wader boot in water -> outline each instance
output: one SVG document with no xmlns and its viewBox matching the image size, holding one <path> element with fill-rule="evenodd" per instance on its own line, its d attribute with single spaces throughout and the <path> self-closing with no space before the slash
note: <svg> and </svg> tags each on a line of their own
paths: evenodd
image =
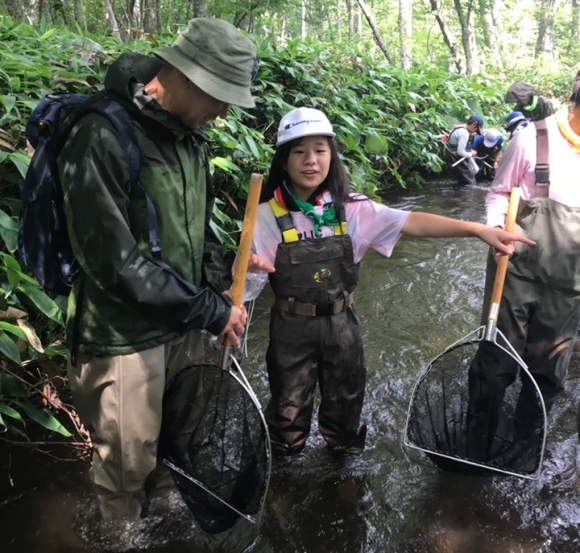
<svg viewBox="0 0 580 553">
<path fill-rule="evenodd" d="M 310 432 L 316 383 L 319 383 L 321 399 L 318 418 L 319 428 L 330 449 L 336 451 L 359 452 L 364 448 L 366 426 L 359 428 L 366 378 L 361 328 L 352 301 L 352 293 L 358 281 L 359 265 L 354 263 L 351 238 L 345 233 L 326 238 L 298 240 L 296 231 L 293 238 L 287 239 L 287 229 L 292 226 L 291 215 L 285 217 L 276 216 L 286 242 L 278 245 L 275 262 L 276 272 L 270 275 L 270 282 L 276 296 L 270 323 L 270 341 L 266 356 L 271 394 L 271 399 L 266 410 L 266 417 L 275 451 L 288 454 L 297 453 L 303 449 Z"/>
<path fill-rule="evenodd" d="M 564 388 L 569 363 L 580 320 L 580 209 L 572 208 L 546 198 L 537 198 L 530 201 L 521 201 L 517 221 L 517 229 L 536 242 L 536 247 L 517 243 L 516 250 L 509 263 L 497 326 L 528 367 L 539 388 L 548 412 Z M 484 341 L 470 371 L 470 400 L 481 407 L 487 405 L 489 429 L 504 423 L 498 418 L 506 389 L 517 378 L 518 364 L 508 355 L 496 355 L 490 360 Z M 524 377 L 514 416 L 515 436 L 525 441 L 538 426 L 538 404 L 532 383 Z M 487 317 L 495 272 L 495 262 L 491 256 L 488 260 L 484 313 Z"/>
</svg>

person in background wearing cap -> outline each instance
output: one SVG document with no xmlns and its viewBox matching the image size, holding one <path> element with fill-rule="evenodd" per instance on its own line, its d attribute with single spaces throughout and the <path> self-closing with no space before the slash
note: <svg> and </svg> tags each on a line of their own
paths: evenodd
<svg viewBox="0 0 580 553">
<path fill-rule="evenodd" d="M 469 148 L 469 140 L 472 135 L 481 135 L 484 124 L 482 117 L 478 115 L 471 115 L 464 124 L 456 125 L 449 135 L 446 142 L 445 156 L 447 163 L 449 169 L 456 178 L 459 185 L 476 184 L 475 176 L 480 169 L 474 159 L 477 155 L 476 151 Z"/>
<path fill-rule="evenodd" d="M 506 121 L 505 130 L 510 133 L 509 137 L 510 141 L 513 137 L 513 136 L 528 125 L 529 121 L 523 114 L 521 111 L 513 111 L 507 116 Z"/>
<path fill-rule="evenodd" d="M 332 125 L 323 112 L 303 106 L 285 114 L 279 125 L 275 152 L 259 206 L 252 250 L 276 270 L 270 274 L 270 283 L 275 296 L 275 303 L 271 312 L 270 339 L 266 355 L 271 398 L 265 411 L 274 451 L 283 454 L 297 454 L 304 448 L 310 432 L 316 385 L 318 381 L 321 397 L 318 421 L 319 429 L 329 448 L 335 452 L 360 453 L 365 445 L 366 427 L 360 420 L 365 390 L 366 372 L 361 327 L 353 302 L 353 292 L 357 286 L 360 261 L 367 250 L 371 248 L 388 257 L 402 235 L 417 237 L 477 237 L 507 253 L 512 252 L 514 235 L 473 222 L 461 221 L 430 214 L 392 209 L 351 191 L 349 179 L 340 159 Z"/>
<path fill-rule="evenodd" d="M 548 412 L 564 389 L 569 364 L 580 322 L 580 190 L 577 181 L 580 170 L 580 71 L 570 98 L 572 106 L 563 108 L 539 123 L 533 121 L 515 135 L 506 150 L 486 200 L 487 224 L 491 227 L 500 227 L 504 224 L 512 188 L 519 188 L 521 196 L 516 223 L 525 235 L 537 241 L 537 248 L 518 244 L 508 266 L 503 295 L 498 315 L 497 327 L 526 364 L 539 389 Z M 509 356 L 500 357 L 482 349 L 480 362 L 473 369 L 474 390 L 478 391 L 474 399 L 483 405 L 490 404 L 490 420 L 496 420 L 505 391 L 518 377 L 518 363 Z M 524 379 L 514 418 L 521 433 L 529 432 L 538 426 L 539 414 L 535 389 L 529 379 Z M 496 270 L 494 256 L 489 255 L 482 317 L 487 317 Z M 539 151 L 543 140 L 537 136 L 544 124 L 547 134 L 544 153 Z M 547 153 L 547 164 L 536 173 L 537 160 Z"/>
<path fill-rule="evenodd" d="M 472 143 L 472 148 L 477 154 L 476 159 L 479 169 L 476 175 L 476 180 L 493 180 L 497 168 L 503 152 L 504 141 L 504 137 L 499 130 L 493 129 L 489 129 L 481 135 L 476 135 Z"/>
<path fill-rule="evenodd" d="M 95 447 L 90 476 L 96 490 L 100 512 L 105 519 L 139 518 L 144 499 L 160 494 L 174 486 L 168 471 L 156 468 L 164 386 L 173 375 L 203 354 L 201 329 L 234 340 L 244 332 L 247 314 L 222 293 L 230 287 L 230 276 L 220 252 L 220 244 L 210 225 L 214 196 L 209 171 L 208 146 L 202 129 L 218 117 L 226 118 L 230 103 L 246 108 L 255 107 L 249 90 L 257 62 L 255 46 L 232 25 L 219 19 L 193 19 L 171 47 L 159 48 L 153 58 L 131 53 L 121 55 L 109 69 L 104 84 L 121 101 L 131 115 L 141 154 L 140 183 L 155 206 L 164 260 L 170 271 L 156 263 L 150 254 L 146 200 L 130 194 L 127 156 L 111 123 L 97 114 L 86 114 L 75 125 L 60 156 L 59 167 L 65 198 L 66 215 L 73 249 L 82 271 L 69 300 L 67 323 L 67 343 L 77 340 L 78 356 L 75 366 L 69 360 L 68 373 L 75 405 Z"/>
</svg>

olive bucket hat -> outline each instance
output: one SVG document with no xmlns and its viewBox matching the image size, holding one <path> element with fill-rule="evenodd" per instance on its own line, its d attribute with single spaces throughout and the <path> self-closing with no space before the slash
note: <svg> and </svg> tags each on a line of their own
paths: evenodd
<svg viewBox="0 0 580 553">
<path fill-rule="evenodd" d="M 257 69 L 258 61 L 255 48 L 251 41 L 242 35 L 240 31 L 228 22 L 212 18 L 197 18 L 189 21 L 187 29 L 181 33 L 172 46 L 156 49 L 154 54 L 179 70 L 197 86 L 211 96 L 223 102 L 247 108 L 254 107 L 254 101 L 250 93 L 250 85 Z"/>
</svg>

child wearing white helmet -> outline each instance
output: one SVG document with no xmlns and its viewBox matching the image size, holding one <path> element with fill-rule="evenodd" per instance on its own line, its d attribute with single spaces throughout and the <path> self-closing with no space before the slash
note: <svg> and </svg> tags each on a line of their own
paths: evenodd
<svg viewBox="0 0 580 553">
<path fill-rule="evenodd" d="M 366 427 L 361 421 L 366 375 L 361 326 L 353 303 L 353 294 L 358 282 L 359 264 L 366 251 L 372 248 L 388 258 L 402 235 L 421 237 L 477 237 L 508 254 L 514 250 L 512 242 L 521 238 L 501 230 L 488 227 L 479 223 L 456 220 L 436 215 L 392 209 L 353 191 L 339 155 L 333 127 L 323 112 L 302 106 L 282 117 L 277 134 L 277 147 L 263 191 L 254 234 L 253 251 L 276 270 L 268 276 L 275 298 L 270 321 L 270 340 L 266 355 L 271 396 L 266 413 L 274 451 L 284 454 L 296 454 L 304 448 L 310 431 L 316 385 L 320 387 L 319 430 L 333 452 L 361 453 L 365 443 Z"/>
</svg>

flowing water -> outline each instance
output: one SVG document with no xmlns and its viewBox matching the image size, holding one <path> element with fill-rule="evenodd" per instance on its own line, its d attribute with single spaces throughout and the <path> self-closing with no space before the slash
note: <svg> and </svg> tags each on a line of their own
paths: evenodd
<svg viewBox="0 0 580 553">
<path fill-rule="evenodd" d="M 0 552 L 5 553 L 70 553 L 128 551 L 164 553 L 191 553 L 217 551 L 231 553 L 468 553 L 572 553 L 580 550 L 580 481 L 576 470 L 578 440 L 575 415 L 580 389 L 580 353 L 574 352 L 567 388 L 550 415 L 548 444 L 541 477 L 536 481 L 500 476 L 489 478 L 462 476 L 439 471 L 429 461 L 403 447 L 402 436 L 410 394 L 424 364 L 450 344 L 479 326 L 483 289 L 486 246 L 474 239 L 419 240 L 402 239 L 389 260 L 370 252 L 362 262 L 361 281 L 354 297 L 365 333 L 368 374 L 367 394 L 363 415 L 368 425 L 367 449 L 361 456 L 338 460 L 328 454 L 315 426 L 306 450 L 296 458 L 276 462 L 264 517 L 258 528 L 243 521 L 227 534 L 209 538 L 198 529 L 177 495 L 170 501 L 152 505 L 147 516 L 129 527 L 109 527 L 99 523 L 84 464 L 47 463 L 42 457 L 23 456 L 11 473 L 16 480 L 15 487 L 0 496 Z M 446 182 L 432 182 L 419 191 L 398 191 L 385 198 L 385 203 L 398 208 L 431 212 L 471 220 L 483 220 L 485 187 L 457 188 Z M 250 334 L 249 356 L 242 365 L 263 404 L 268 398 L 264 359 L 267 340 L 270 294 L 267 289 L 257 302 Z"/>
</svg>

